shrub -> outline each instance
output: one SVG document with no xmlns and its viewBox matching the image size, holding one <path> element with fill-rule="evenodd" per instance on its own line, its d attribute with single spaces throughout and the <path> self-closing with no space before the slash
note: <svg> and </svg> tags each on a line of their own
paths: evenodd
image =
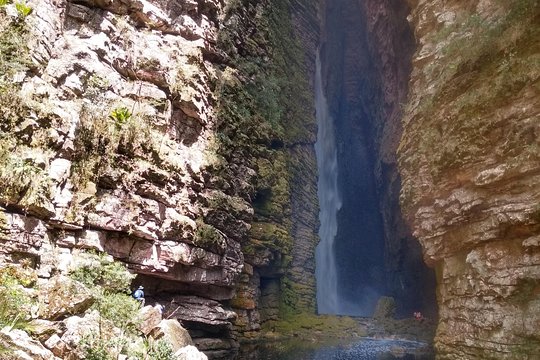
<svg viewBox="0 0 540 360">
<path fill-rule="evenodd" d="M 174 355 L 173 350 L 170 344 L 164 340 L 160 339 L 151 343 L 150 347 L 148 350 L 148 360 L 175 360 L 176 358 Z"/>
<path fill-rule="evenodd" d="M 79 260 L 80 264 L 70 271 L 70 276 L 74 279 L 86 285 L 91 288 L 98 286 L 103 289 L 104 294 L 125 292 L 129 292 L 131 282 L 135 276 L 129 272 L 124 264 L 113 260 L 110 256 L 105 253 L 98 254 L 91 252 L 81 254 Z"/>
<path fill-rule="evenodd" d="M 139 303 L 128 294 L 130 290 L 130 285 L 135 275 L 131 274 L 123 263 L 114 260 L 105 253 L 99 254 L 89 252 L 81 255 L 78 260 L 80 264 L 70 271 L 70 276 L 74 279 L 84 284 L 90 288 L 94 294 L 96 301 L 92 308 L 97 309 L 103 319 L 110 320 L 115 326 L 128 332 L 135 333 L 139 321 L 138 317 Z"/>
<path fill-rule="evenodd" d="M 74 161 L 72 175 L 73 183 L 79 188 L 84 187 L 87 181 L 95 181 L 117 164 L 121 155 L 128 155 L 130 160 L 136 157 L 149 158 L 154 148 L 151 128 L 146 118 L 141 115 L 134 115 L 125 107 L 118 107 L 108 113 L 108 104 L 102 106 L 86 103 L 80 111 L 80 122 L 76 132 Z"/>
<path fill-rule="evenodd" d="M 0 140 L 0 198 L 4 203 L 17 204 L 25 208 L 34 205 L 41 205 L 49 201 L 51 194 L 51 187 L 52 181 L 44 170 L 36 165 L 30 156 L 24 156 L 16 151 L 16 145 L 12 139 Z M 23 152 L 26 149 L 22 148 Z"/>
<path fill-rule="evenodd" d="M 112 350 L 118 349 L 125 340 L 123 337 L 111 339 L 106 340 L 99 335 L 92 333 L 84 335 L 79 345 L 81 346 L 85 355 L 83 359 L 90 360 L 114 360 L 118 357 L 112 355 L 113 351 Z"/>
<path fill-rule="evenodd" d="M 0 269 L 0 328 L 7 327 L 19 329 L 28 329 L 28 325 L 30 310 L 35 301 L 24 291 L 24 285 L 29 286 L 35 281 L 35 277 L 29 277 L 27 273 L 20 269 L 11 266 Z"/>
<path fill-rule="evenodd" d="M 138 318 L 138 312 L 140 307 L 140 303 L 128 295 L 120 293 L 114 293 L 112 294 L 105 294 L 101 297 L 99 297 L 94 307 L 97 308 L 103 318 L 109 320 L 117 327 L 132 333 L 136 331 L 137 326 L 140 321 Z"/>
<path fill-rule="evenodd" d="M 0 12 L 0 22 L 6 23 L 8 24 L 0 28 L 0 85 L 4 82 L 9 83 L 11 76 L 20 71 L 26 71 L 30 65 L 31 61 L 28 49 L 28 34 L 24 23 L 14 22 L 10 20 Z"/>
</svg>

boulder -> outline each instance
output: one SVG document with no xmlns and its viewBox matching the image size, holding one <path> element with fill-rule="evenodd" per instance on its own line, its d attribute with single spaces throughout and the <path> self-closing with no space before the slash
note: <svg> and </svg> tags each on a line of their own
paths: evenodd
<svg viewBox="0 0 540 360">
<path fill-rule="evenodd" d="M 56 359 L 53 353 L 47 349 L 40 343 L 32 338 L 25 332 L 21 330 L 9 330 L 5 328 L 0 331 L 0 347 L 8 349 L 10 351 L 7 358 L 11 360 L 54 360 Z"/>
<path fill-rule="evenodd" d="M 88 313 L 83 317 L 73 316 L 68 318 L 63 321 L 67 329 L 61 337 L 61 339 L 67 346 L 71 350 L 76 348 L 84 336 L 91 333 L 98 334 L 100 326 L 100 316 L 98 312 L 94 310 Z"/>
<path fill-rule="evenodd" d="M 46 340 L 44 344 L 48 349 L 52 351 L 54 355 L 63 358 L 66 353 L 67 353 L 68 349 L 68 347 L 66 343 L 56 334 L 54 334 L 48 339 Z"/>
<path fill-rule="evenodd" d="M 40 294 L 40 302 L 39 317 L 51 320 L 58 320 L 68 315 L 84 313 L 94 302 L 94 297 L 84 285 L 64 275 L 60 275 L 54 277 L 49 281 L 41 285 L 39 290 Z"/>
<path fill-rule="evenodd" d="M 151 337 L 155 339 L 159 339 L 163 338 L 171 345 L 174 352 L 176 352 L 182 348 L 189 345 L 193 345 L 192 340 L 187 330 L 183 328 L 177 320 L 173 319 L 163 319 L 159 324 L 150 334 Z"/>
<path fill-rule="evenodd" d="M 146 336 L 155 328 L 159 325 L 162 320 L 162 314 L 158 306 L 145 306 L 140 310 L 139 315 L 141 322 L 139 326 L 139 330 Z"/>
<path fill-rule="evenodd" d="M 212 300 L 194 296 L 185 296 L 179 295 L 173 297 L 171 302 L 165 305 L 166 313 L 180 320 L 199 323 L 199 326 L 207 326 L 213 328 L 217 328 L 228 329 L 232 328 L 232 323 L 236 318 L 237 316 L 235 312 L 224 308 L 219 302 Z"/>
<path fill-rule="evenodd" d="M 33 319 L 30 323 L 30 327 L 31 331 L 30 332 L 33 338 L 37 338 L 39 341 L 43 342 L 49 338 L 54 334 L 60 334 L 65 331 L 65 327 L 62 322 L 58 322 L 50 321 L 42 319 Z"/>
<path fill-rule="evenodd" d="M 206 355 L 198 350 L 195 346 L 190 345 L 181 348 L 177 351 L 176 351 L 174 355 L 177 360 L 206 360 L 208 359 Z"/>
</svg>

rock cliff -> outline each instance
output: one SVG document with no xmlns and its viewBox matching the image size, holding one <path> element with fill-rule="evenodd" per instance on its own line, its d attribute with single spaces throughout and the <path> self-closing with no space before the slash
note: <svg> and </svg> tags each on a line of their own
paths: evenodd
<svg viewBox="0 0 540 360">
<path fill-rule="evenodd" d="M 403 121 L 403 135 L 398 149 L 399 167 L 402 178 L 401 203 L 405 214 L 423 248 L 425 261 L 437 270 L 437 292 L 440 316 L 435 345 L 440 359 L 531 359 L 540 357 L 540 249 L 539 242 L 540 120 L 539 116 L 540 36 L 539 27 L 540 5 L 538 1 L 420 1 L 409 1 L 412 9 L 409 19 L 414 29 L 417 45 L 414 56 L 408 103 Z"/>
<path fill-rule="evenodd" d="M 127 264 L 138 276 L 135 282 L 145 285 L 148 301 L 164 304 L 166 314 L 182 321 L 191 333 L 195 344 L 216 359 L 237 346 L 238 337 L 254 337 L 263 321 L 274 318 L 283 310 L 314 310 L 313 253 L 316 242 L 317 208 L 313 159 L 314 124 L 310 77 L 318 35 L 317 4 L 304 0 L 256 1 L 64 1 L 34 0 L 22 7 L 9 2 L 0 8 L 0 113 L 3 121 L 0 127 L 0 262 L 31 264 L 43 281 L 70 270 L 74 251 L 91 250 L 107 253 Z"/>
</svg>

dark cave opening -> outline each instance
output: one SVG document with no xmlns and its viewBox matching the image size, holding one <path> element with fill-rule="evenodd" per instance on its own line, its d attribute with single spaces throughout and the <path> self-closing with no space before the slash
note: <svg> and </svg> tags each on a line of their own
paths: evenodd
<svg viewBox="0 0 540 360">
<path fill-rule="evenodd" d="M 343 305 L 336 313 L 371 316 L 380 296 L 391 296 L 396 300 L 398 317 L 411 316 L 414 311 L 420 311 L 432 317 L 436 317 L 435 273 L 424 264 L 420 245 L 411 233 L 401 214 L 399 202 L 400 181 L 395 154 L 401 131 L 400 115 L 402 103 L 406 102 L 408 79 L 411 67 L 410 60 L 415 47 L 413 34 L 406 20 L 408 9 L 404 2 L 390 1 L 379 2 L 371 1 L 338 0 L 323 5 L 324 23 L 320 49 L 322 84 L 328 105 L 328 111 L 334 123 L 337 163 L 337 181 L 342 204 L 337 214 L 337 231 L 333 244 L 338 297 Z"/>
</svg>

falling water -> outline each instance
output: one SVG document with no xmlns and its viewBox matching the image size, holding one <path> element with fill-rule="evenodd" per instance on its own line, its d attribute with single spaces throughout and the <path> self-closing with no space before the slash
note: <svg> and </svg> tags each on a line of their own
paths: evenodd
<svg viewBox="0 0 540 360">
<path fill-rule="evenodd" d="M 317 54 L 315 86 L 316 113 L 318 128 L 317 141 L 315 146 L 319 176 L 318 181 L 318 195 L 320 207 L 319 217 L 320 221 L 319 235 L 320 242 L 316 249 L 316 269 L 318 313 L 323 314 L 335 314 L 339 312 L 339 304 L 337 290 L 337 275 L 335 262 L 334 241 L 337 231 L 337 213 L 341 206 L 341 200 L 337 183 L 338 170 L 336 141 L 333 120 L 329 113 L 327 102 L 323 89 L 320 58 Z"/>
</svg>

